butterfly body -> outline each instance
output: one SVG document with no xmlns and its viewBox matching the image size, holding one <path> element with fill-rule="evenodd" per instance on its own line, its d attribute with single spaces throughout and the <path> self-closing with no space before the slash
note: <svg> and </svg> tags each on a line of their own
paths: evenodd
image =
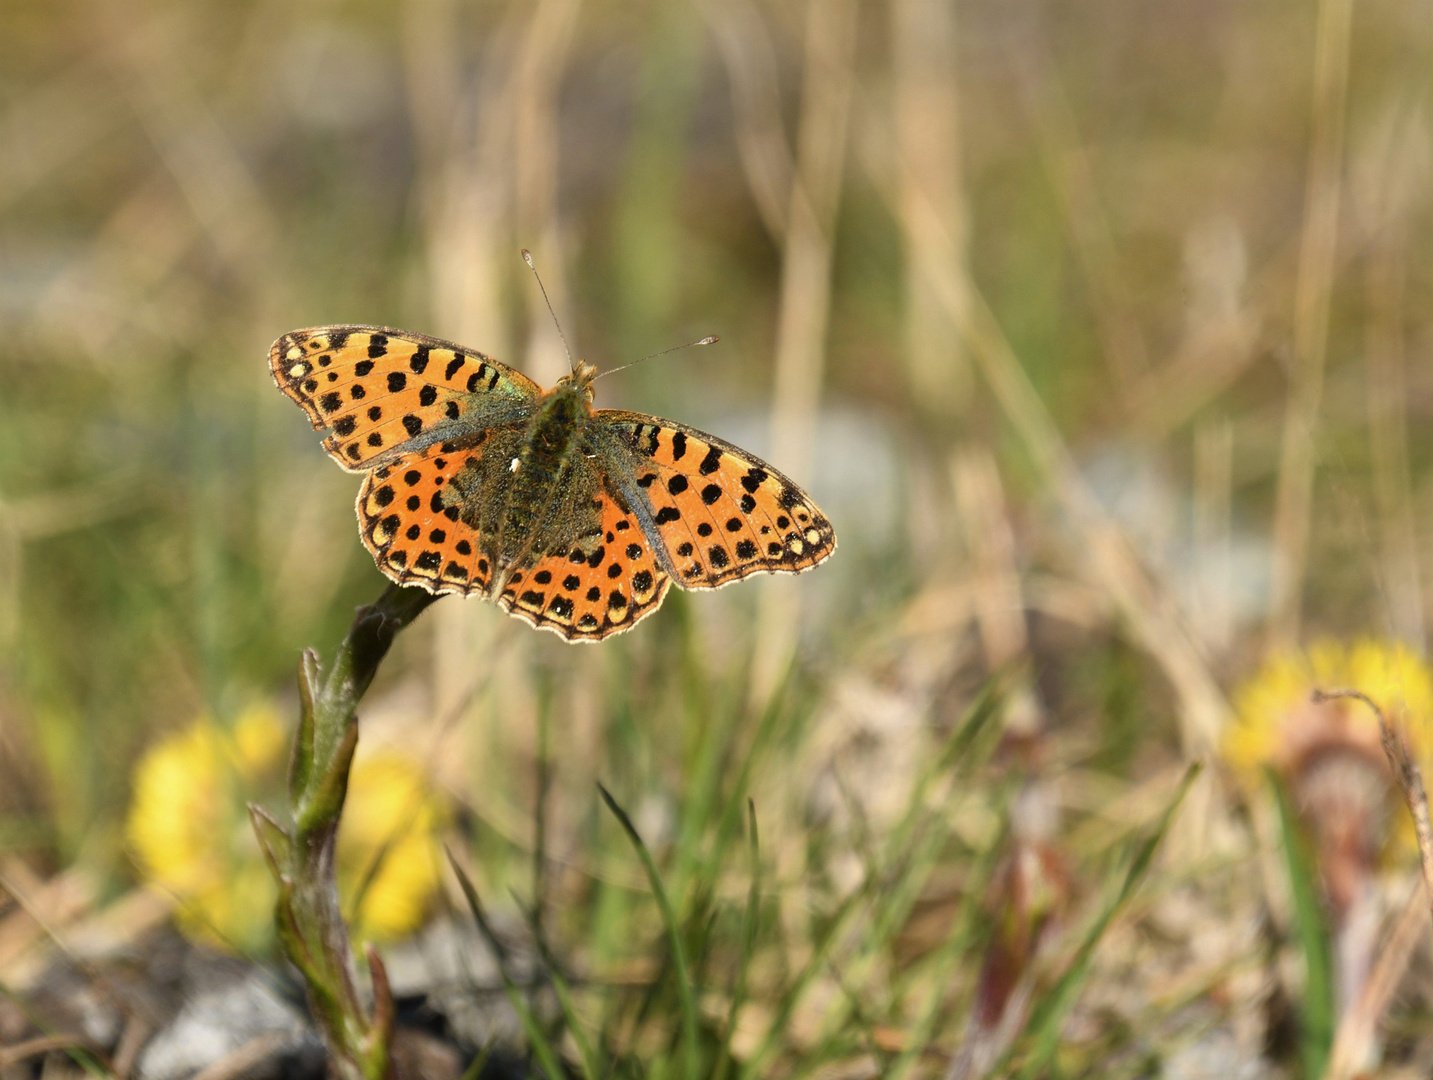
<svg viewBox="0 0 1433 1080">
<path fill-rule="evenodd" d="M 593 408 L 594 367 L 583 362 L 547 392 L 507 365 L 449 342 L 383 327 L 337 326 L 294 331 L 281 337 L 271 349 L 270 366 L 278 387 L 304 408 L 314 426 L 332 428 L 323 446 L 345 469 L 366 473 L 357 504 L 361 533 L 380 570 L 395 581 L 441 592 L 483 595 L 519 618 L 571 641 L 594 641 L 629 628 L 659 606 L 671 582 L 688 589 L 711 589 L 759 572 L 796 573 L 818 564 L 835 550 L 834 530 L 804 492 L 769 465 L 714 436 L 645 414 Z"/>
</svg>

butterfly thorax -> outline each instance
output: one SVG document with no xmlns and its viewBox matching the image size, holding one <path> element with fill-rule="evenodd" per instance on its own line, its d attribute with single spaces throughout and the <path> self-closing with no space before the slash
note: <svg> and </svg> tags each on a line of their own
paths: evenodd
<svg viewBox="0 0 1433 1080">
<path fill-rule="evenodd" d="M 483 462 L 486 482 L 466 483 L 467 478 L 455 481 L 456 488 L 470 492 L 464 512 L 488 523 L 498 566 L 517 573 L 546 555 L 596 543 L 601 534 L 600 517 L 593 504 L 601 488 L 601 473 L 584 451 L 589 424 L 593 417 L 591 382 L 596 370 L 584 363 L 540 397 L 524 423 L 491 434 Z"/>
<path fill-rule="evenodd" d="M 523 460 L 523 467 L 531 466 L 538 469 L 556 465 L 574 451 L 587 421 L 592 415 L 592 379 L 596 369 L 584 362 L 569 375 L 562 378 L 539 398 L 527 427 L 531 458 Z"/>
</svg>

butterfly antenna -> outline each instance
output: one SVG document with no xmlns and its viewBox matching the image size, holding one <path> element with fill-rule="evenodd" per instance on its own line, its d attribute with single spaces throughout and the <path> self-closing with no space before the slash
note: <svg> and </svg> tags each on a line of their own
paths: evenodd
<svg viewBox="0 0 1433 1080">
<path fill-rule="evenodd" d="M 702 346 L 717 343 L 720 339 L 715 335 L 705 337 L 699 340 L 659 351 L 648 355 L 626 364 L 602 372 L 595 377 L 594 381 L 611 374 L 631 367 L 646 360 L 691 347 Z"/>
<path fill-rule="evenodd" d="M 575 365 L 569 345 L 541 279 L 530 252 L 524 248 L 521 252 L 521 256 L 533 273 L 563 345 L 569 364 L 570 370 L 575 370 Z"/>
</svg>

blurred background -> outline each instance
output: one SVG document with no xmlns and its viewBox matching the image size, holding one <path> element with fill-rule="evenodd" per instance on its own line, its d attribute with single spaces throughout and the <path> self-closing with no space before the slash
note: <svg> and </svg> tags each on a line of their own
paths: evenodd
<svg viewBox="0 0 1433 1080">
<path fill-rule="evenodd" d="M 602 383 L 597 403 L 678 418 L 753 450 L 808 487 L 837 528 L 840 552 L 811 575 L 678 595 L 633 633 L 593 648 L 567 646 L 475 601 L 441 600 L 399 642 L 361 716 L 379 820 L 350 877 L 366 904 L 412 830 L 412 893 L 367 920 L 380 941 L 456 930 L 463 907 L 436 845 L 446 841 L 520 940 L 545 927 L 606 1053 L 662 1061 L 677 1011 L 661 928 L 633 852 L 596 797 L 594 779 L 610 787 L 655 853 L 703 964 L 701 1021 L 750 1075 L 981 1075 L 1005 1053 L 1041 1072 L 1040 1030 L 1059 1033 L 1058 1072 L 1196 1076 L 1428 1069 L 1433 962 L 1409 910 L 1411 846 L 1383 840 L 1396 815 L 1376 747 L 1357 750 L 1373 790 L 1357 888 L 1307 906 L 1260 764 L 1273 763 L 1305 812 L 1304 760 L 1237 759 L 1227 732 L 1283 722 L 1282 706 L 1241 706 L 1267 663 L 1283 662 L 1290 716 L 1316 680 L 1376 679 L 1418 743 L 1433 552 L 1433 265 L 1430 260 L 1429 10 L 1388 0 L 1001 3 L 988 0 L 324 0 L 5 2 L 0 21 L 0 981 L 28 1002 L 1 1040 L 70 1024 L 74 1003 L 41 994 L 63 960 L 93 978 L 158 935 L 248 960 L 283 982 L 263 913 L 268 901 L 243 801 L 277 802 L 300 648 L 328 653 L 384 582 L 357 538 L 356 486 L 268 377 L 267 346 L 285 330 L 326 323 L 380 323 L 448 338 L 504 360 L 548 386 L 566 370 L 561 343 L 518 250 L 530 248 L 575 354 L 607 367 L 712 333 L 721 344 L 652 360 Z M 471 1052 L 490 1038 L 500 994 L 476 976 L 442 991 L 416 959 L 407 998 L 428 1003 L 430 1037 Z M 1153 829 L 1190 761 L 1205 761 L 1133 907 L 1128 847 Z M 133 1060 L 174 1015 L 159 995 L 139 1030 L 125 1006 L 93 1041 Z M 1055 994 L 1092 925 L 1099 943 L 1069 998 Z M 754 864 L 765 882 L 748 937 L 742 915 Z M 748 796 L 761 827 L 755 864 L 743 840 Z M 1333 826 L 1305 820 L 1317 861 Z M 1377 967 L 1399 928 L 1402 967 Z"/>
</svg>

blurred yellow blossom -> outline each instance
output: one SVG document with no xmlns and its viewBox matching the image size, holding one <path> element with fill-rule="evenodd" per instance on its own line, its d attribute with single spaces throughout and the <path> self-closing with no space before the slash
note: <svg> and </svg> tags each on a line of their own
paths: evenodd
<svg viewBox="0 0 1433 1080">
<path fill-rule="evenodd" d="M 1433 748 L 1433 678 L 1426 663 L 1403 643 L 1368 639 L 1349 644 L 1325 639 L 1304 650 L 1270 658 L 1234 695 L 1235 717 L 1224 738 L 1224 756 L 1244 784 L 1258 784 L 1262 767 L 1272 767 L 1282 778 L 1318 842 L 1321 867 L 1335 907 L 1342 910 L 1351 902 L 1375 859 L 1390 849 L 1413 851 L 1413 833 L 1408 814 L 1395 811 L 1393 784 L 1382 748 L 1378 719 L 1364 703 L 1353 700 L 1312 701 L 1313 690 L 1353 689 L 1367 694 L 1404 733 L 1416 760 L 1427 761 Z"/>
<path fill-rule="evenodd" d="M 190 937 L 244 952 L 262 951 L 271 943 L 275 889 L 250 826 L 246 803 L 267 798 L 280 789 L 287 756 L 286 728 L 271 705 L 259 704 L 246 709 L 227 727 L 204 716 L 154 746 L 136 766 L 126 834 L 141 869 L 155 883 L 179 898 L 178 925 Z M 338 877 L 346 911 L 359 889 L 362 896 L 353 922 L 355 935 L 374 940 L 392 939 L 418 927 L 440 879 L 435 834 L 444 822 L 442 808 L 432 797 L 419 764 L 392 750 L 362 756 L 354 763 L 337 852 Z"/>
<path fill-rule="evenodd" d="M 1356 689 L 1370 696 L 1405 733 L 1418 760 L 1426 760 L 1433 745 L 1433 679 L 1425 662 L 1403 643 L 1367 639 L 1350 645 L 1330 640 L 1319 641 L 1303 652 L 1284 653 L 1271 659 L 1235 692 L 1235 719 L 1225 734 L 1225 757 L 1244 778 L 1256 780 L 1259 769 L 1268 764 L 1285 773 L 1297 769 L 1308 756 L 1332 741 L 1362 748 L 1382 762 L 1383 758 L 1378 722 L 1370 709 L 1358 702 L 1339 701 L 1316 704 L 1310 699 L 1314 690 Z"/>
</svg>

